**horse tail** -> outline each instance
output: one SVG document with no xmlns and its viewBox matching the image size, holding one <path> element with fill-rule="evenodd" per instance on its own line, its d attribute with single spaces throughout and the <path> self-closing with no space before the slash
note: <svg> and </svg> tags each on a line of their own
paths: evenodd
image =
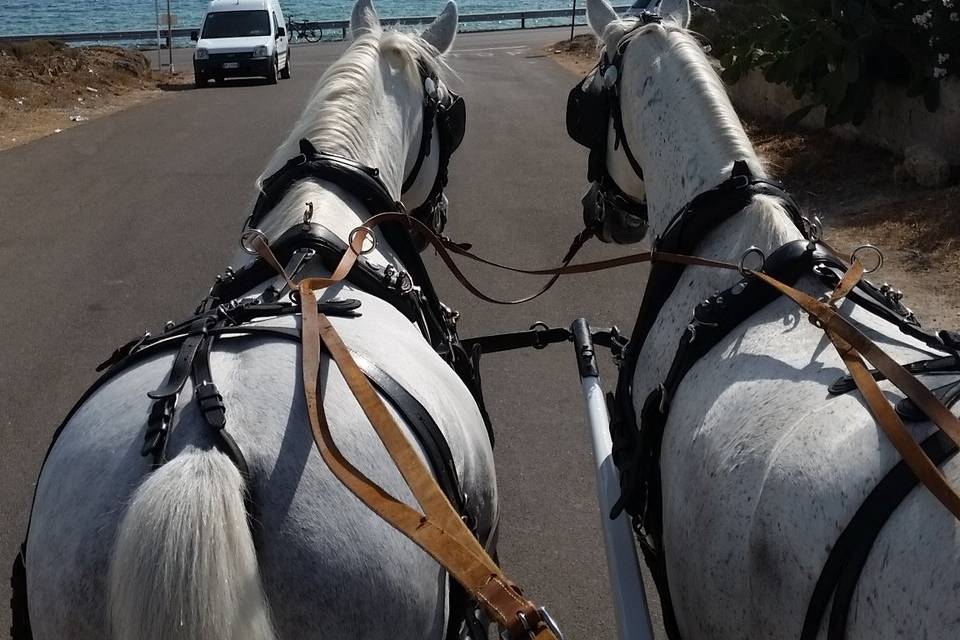
<svg viewBox="0 0 960 640">
<path fill-rule="evenodd" d="M 275 638 L 245 509 L 243 477 L 229 458 L 218 450 L 188 449 L 149 475 L 134 494 L 119 527 L 109 566 L 109 619 L 113 640 L 167 640 L 176 638 L 214 640 L 271 640 Z"/>
</svg>

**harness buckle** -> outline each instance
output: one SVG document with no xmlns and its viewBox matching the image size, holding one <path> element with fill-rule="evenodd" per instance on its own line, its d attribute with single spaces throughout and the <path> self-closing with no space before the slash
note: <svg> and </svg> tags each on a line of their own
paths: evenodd
<svg viewBox="0 0 960 640">
<path fill-rule="evenodd" d="M 208 424 L 218 430 L 222 429 L 226 426 L 225 413 L 225 406 L 222 395 L 219 390 L 216 384 L 210 381 L 206 381 L 196 386 L 194 390 L 198 403 L 205 418 Z"/>
<path fill-rule="evenodd" d="M 556 636 L 558 640 L 563 640 L 564 636 L 557 623 L 549 613 L 547 609 L 541 606 L 537 610 L 543 624 Z"/>
<path fill-rule="evenodd" d="M 543 339 L 546 331 L 550 329 L 549 325 L 542 321 L 536 321 L 530 328 L 536 337 L 532 347 L 537 350 L 544 350 L 550 343 Z"/>
<path fill-rule="evenodd" d="M 535 613 L 539 619 L 539 623 L 549 629 L 558 640 L 564 640 L 564 636 L 558 625 L 546 609 L 545 607 L 538 607 Z M 525 640 L 534 640 L 539 625 L 534 626 L 528 618 L 523 612 L 517 612 L 517 616 L 521 623 L 523 631 L 525 635 Z M 500 635 L 502 640 L 524 640 L 520 638 L 514 638 L 512 634 L 507 630 L 503 630 Z"/>
</svg>

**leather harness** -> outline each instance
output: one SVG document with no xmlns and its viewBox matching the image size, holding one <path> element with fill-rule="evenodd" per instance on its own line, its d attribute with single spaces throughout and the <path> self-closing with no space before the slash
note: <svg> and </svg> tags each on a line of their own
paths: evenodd
<svg viewBox="0 0 960 640">
<path fill-rule="evenodd" d="M 758 278 L 747 277 L 728 290 L 714 294 L 696 308 L 692 322 L 683 335 L 666 378 L 643 403 L 639 426 L 633 409 L 632 388 L 639 354 L 660 310 L 677 286 L 687 262 L 680 260 L 667 262 L 654 260 L 638 317 L 621 365 L 616 394 L 609 398 L 615 462 L 621 473 L 622 495 L 611 517 L 625 510 L 633 517 L 643 553 L 660 592 L 666 630 L 672 639 L 681 637 L 671 602 L 662 543 L 662 509 L 659 457 L 671 400 L 688 371 L 739 324 L 784 293 Z M 737 162 L 730 179 L 694 199 L 675 216 L 653 251 L 688 256 L 694 252 L 697 240 L 747 206 L 757 194 L 778 197 L 796 225 L 808 239 L 785 244 L 764 261 L 764 273 L 790 286 L 803 275 L 814 274 L 831 290 L 841 284 L 849 268 L 828 246 L 809 236 L 797 206 L 778 184 L 754 178 L 744 162 Z M 827 600 L 835 591 L 834 612 L 846 611 L 866 555 L 861 555 L 859 565 L 844 553 L 851 548 L 868 550 L 886 519 L 877 517 L 879 507 L 887 517 L 897 505 L 871 496 L 860 508 L 831 554 L 809 606 L 804 638 L 815 638 Z M 858 280 L 855 287 L 844 293 L 844 297 L 899 327 L 901 331 L 950 356 L 911 365 L 915 374 L 935 368 L 960 372 L 960 340 L 948 331 L 935 335 L 923 331 L 912 314 L 898 300 L 864 280 Z M 901 501 L 919 481 L 902 462 L 880 484 L 874 493 L 885 498 L 896 495 Z M 934 464 L 940 464 L 957 450 L 942 433 L 929 438 L 925 445 Z M 833 383 L 833 393 L 845 393 L 859 386 L 845 378 Z M 831 640 L 843 637 L 841 624 L 833 623 Z M 835 582 L 842 566 L 845 589 Z"/>
<path fill-rule="evenodd" d="M 381 269 L 370 264 L 364 259 L 358 261 L 358 268 L 350 274 L 350 281 L 360 288 L 389 302 L 419 326 L 427 341 L 454 369 L 474 396 L 486 424 L 489 436 L 493 439 L 493 430 L 483 398 L 479 366 L 479 352 L 465 350 L 457 334 L 456 321 L 459 315 L 441 302 L 420 255 L 421 249 L 411 231 L 411 221 L 416 220 L 432 234 L 439 223 L 437 219 L 423 219 L 405 215 L 382 227 L 383 235 L 397 255 L 405 271 L 392 266 Z M 336 184 L 360 200 L 370 212 L 404 211 L 403 204 L 393 199 L 377 170 L 336 155 L 317 151 L 309 141 L 301 140 L 301 153 L 263 182 L 261 194 L 245 227 L 253 231 L 266 213 L 279 202 L 291 186 L 302 180 L 320 180 Z M 327 269 L 332 269 L 349 249 L 345 243 L 321 225 L 306 220 L 281 234 L 277 241 L 275 254 L 281 265 L 288 265 L 296 252 L 310 251 L 303 258 L 319 259 Z M 221 303 L 276 277 L 276 267 L 261 256 L 242 269 L 220 276 L 201 309 Z M 441 139 L 459 143 L 455 133 L 441 134 Z M 448 157 L 451 149 L 441 153 Z"/>
<path fill-rule="evenodd" d="M 560 634 L 546 610 L 537 607 L 506 577 L 455 509 L 456 489 L 442 486 L 450 477 L 437 472 L 440 483 L 421 461 L 375 390 L 375 386 L 397 406 L 395 383 L 381 378 L 346 348 L 326 316 L 345 309 L 318 302 L 315 292 L 346 280 L 363 255 L 363 243 L 376 226 L 404 231 L 395 248 L 416 282 L 429 283 L 415 250 L 410 264 L 402 238 L 415 229 L 435 249 L 463 286 L 482 299 L 501 304 L 516 304 L 543 294 L 561 275 L 595 272 L 629 264 L 653 262 L 650 279 L 620 374 L 617 396 L 611 401 L 615 459 L 622 472 L 623 497 L 618 506 L 632 514 L 661 595 L 669 635 L 680 637 L 670 601 L 660 540 L 659 447 L 671 397 L 692 365 L 741 321 L 781 294 L 790 298 L 828 335 L 849 370 L 853 387 L 845 378 L 832 385 L 841 392 L 859 388 L 875 419 L 904 458 L 865 501 L 835 546 L 813 593 L 802 637 L 814 638 L 831 594 L 835 602 L 830 621 L 831 639 L 842 637 L 853 587 L 877 533 L 896 503 L 921 481 L 954 516 L 960 519 L 960 498 L 936 467 L 956 452 L 960 439 L 960 422 L 933 393 L 915 379 L 914 373 L 960 366 L 960 336 L 950 333 L 926 334 L 891 296 L 863 281 L 864 267 L 855 259 L 849 268 L 828 247 L 809 234 L 795 204 L 778 184 L 751 176 L 746 163 L 738 162 L 730 179 L 693 200 L 678 213 L 652 251 L 591 263 L 571 264 L 574 254 L 598 229 L 595 224 L 578 236 L 559 269 L 523 269 L 496 264 L 437 234 L 432 225 L 401 212 L 376 214 L 356 230 L 329 278 L 306 278 L 295 284 L 261 233 L 250 238 L 262 262 L 241 276 L 270 267 L 299 293 L 290 308 L 301 313 L 302 372 L 309 416 L 316 446 L 330 469 L 360 500 L 437 560 L 512 639 L 551 640 Z M 219 444 L 245 472 L 246 464 L 227 430 L 222 398 L 210 378 L 208 358 L 214 335 L 259 332 L 251 326 L 228 326 L 204 311 L 227 296 L 225 284 L 214 288 L 197 315 L 175 335 L 152 341 L 147 336 L 118 350 L 107 374 L 157 345 L 179 340 L 179 351 L 167 383 L 153 393 L 155 419 L 146 436 L 145 449 L 161 464 L 175 396 L 191 376 L 208 425 L 220 435 Z M 659 310 L 675 288 L 685 267 L 691 265 L 739 270 L 746 279 L 698 307 L 665 382 L 646 401 L 638 430 L 629 394 L 638 354 Z M 323 412 L 318 373 L 323 349 L 332 357 L 423 510 L 412 509 L 369 480 L 343 457 L 332 438 Z M 757 194 L 777 196 L 807 239 L 783 246 L 765 264 L 766 272 L 692 256 L 697 240 L 714 226 L 746 207 Z M 276 202 L 295 180 L 341 172 L 373 188 L 354 193 L 373 211 L 395 208 L 375 170 L 360 168 L 362 176 L 335 157 L 317 151 L 304 140 L 301 154 L 264 183 L 264 192 L 249 222 L 254 223 L 266 200 Z M 932 362 L 899 366 L 839 313 L 835 305 L 845 297 L 894 322 L 905 332 L 950 355 Z M 553 276 L 539 293 L 523 300 L 503 301 L 485 295 L 458 270 L 451 253 L 520 273 Z M 885 377 L 902 390 L 917 410 L 941 430 L 917 445 L 875 382 Z M 25 555 L 23 548 L 14 565 L 14 639 L 30 637 L 26 612 Z M 787 284 L 811 270 L 834 289 L 824 301 L 815 299 Z M 234 323 L 239 306 L 219 304 L 213 312 Z M 319 250 L 329 254 L 330 242 L 320 234 L 308 233 Z M 530 339 L 507 338 L 519 346 L 539 346 L 542 335 Z M 427 426 L 424 450 L 441 449 Z M 412 426 L 418 422 L 418 411 L 397 408 Z M 421 299 L 429 307 L 437 297 L 430 287 Z M 270 334 L 297 339 L 290 330 L 268 329 Z M 479 357 L 482 341 L 471 342 L 472 357 Z M 466 351 L 450 344 L 449 355 Z M 372 276 L 362 265 L 357 272 Z M 868 371 L 864 359 L 877 368 Z"/>
</svg>

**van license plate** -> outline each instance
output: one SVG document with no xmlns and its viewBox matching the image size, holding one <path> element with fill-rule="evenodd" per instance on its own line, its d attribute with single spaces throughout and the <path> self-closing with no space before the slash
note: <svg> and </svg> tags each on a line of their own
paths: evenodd
<svg viewBox="0 0 960 640">
<path fill-rule="evenodd" d="M 225 62 L 227 63 L 223 63 L 222 68 L 227 69 L 236 69 L 239 67 L 239 63 L 235 62 Z"/>
</svg>

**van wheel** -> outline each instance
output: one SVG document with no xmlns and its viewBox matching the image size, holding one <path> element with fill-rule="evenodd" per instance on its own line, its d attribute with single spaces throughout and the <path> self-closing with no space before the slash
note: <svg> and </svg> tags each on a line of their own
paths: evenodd
<svg viewBox="0 0 960 640">
<path fill-rule="evenodd" d="M 195 74 L 195 88 L 203 88 L 208 86 L 208 81 L 209 79 L 205 76 L 201 74 Z"/>
<path fill-rule="evenodd" d="M 288 51 L 286 58 L 285 66 L 280 73 L 280 77 L 283 79 L 290 79 L 291 77 L 290 59 L 290 55 Z"/>
<path fill-rule="evenodd" d="M 269 84 L 277 84 L 279 76 L 278 61 L 276 57 L 272 66 L 272 73 L 266 77 Z"/>
</svg>

